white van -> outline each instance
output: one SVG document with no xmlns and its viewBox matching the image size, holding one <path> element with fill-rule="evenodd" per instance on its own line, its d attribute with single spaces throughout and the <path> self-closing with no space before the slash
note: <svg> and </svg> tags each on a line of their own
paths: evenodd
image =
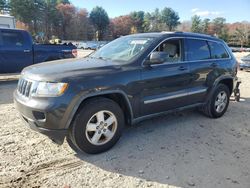
<svg viewBox="0 0 250 188">
<path fill-rule="evenodd" d="M 11 28 L 11 29 L 15 28 L 15 20 L 13 16 L 5 15 L 1 15 L 0 13 L 0 28 Z"/>
</svg>

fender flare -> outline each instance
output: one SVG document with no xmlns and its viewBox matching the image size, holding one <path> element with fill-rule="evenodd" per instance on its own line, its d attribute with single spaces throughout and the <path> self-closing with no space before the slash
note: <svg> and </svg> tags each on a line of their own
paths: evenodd
<svg viewBox="0 0 250 188">
<path fill-rule="evenodd" d="M 86 95 L 82 95 L 76 103 L 73 109 L 70 113 L 69 117 L 65 126 L 65 129 L 67 129 L 69 128 L 72 121 L 77 111 L 82 103 L 83 102 L 89 98 L 92 97 L 96 97 L 101 96 L 107 94 L 121 94 L 124 98 L 126 102 L 126 104 L 128 108 L 130 117 L 131 117 L 131 122 L 133 119 L 133 112 L 132 107 L 127 95 L 124 91 L 120 90 L 110 90 L 108 91 L 101 91 L 93 93 L 90 93 Z"/>
<path fill-rule="evenodd" d="M 234 77 L 230 75 L 225 75 L 218 77 L 214 82 L 209 92 L 208 91 L 208 96 L 206 102 L 208 102 L 212 95 L 218 84 L 223 80 L 229 79 L 232 80 L 233 84 L 233 89 L 234 87 Z"/>
</svg>

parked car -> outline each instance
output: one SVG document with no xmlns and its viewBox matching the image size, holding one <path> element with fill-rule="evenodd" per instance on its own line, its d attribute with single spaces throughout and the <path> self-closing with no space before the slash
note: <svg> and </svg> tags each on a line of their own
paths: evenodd
<svg viewBox="0 0 250 188">
<path fill-rule="evenodd" d="M 169 33 L 152 33 L 138 34 L 122 37 L 111 42 L 84 59 L 70 60 L 64 60 L 43 64 L 34 65 L 24 69 L 17 88 L 14 93 L 14 101 L 16 108 L 20 113 L 23 120 L 33 129 L 48 136 L 58 144 L 62 144 L 66 137 L 72 148 L 89 153 L 99 153 L 110 149 L 119 139 L 125 124 L 133 124 L 150 117 L 180 110 L 197 107 L 206 115 L 212 118 L 220 118 L 226 111 L 229 104 L 229 99 L 234 89 L 237 78 L 237 63 L 231 51 L 224 41 L 207 35 L 177 32 Z"/>
<path fill-rule="evenodd" d="M 239 62 L 239 66 L 240 70 L 250 70 L 250 54 L 248 54 L 248 55 L 240 59 L 242 60 Z"/>
<path fill-rule="evenodd" d="M 78 46 L 79 49 L 84 49 L 95 50 L 99 48 L 99 45 L 97 41 L 90 41 L 88 42 L 81 42 Z"/>
<path fill-rule="evenodd" d="M 85 42 L 80 42 L 77 46 L 78 49 L 87 49 L 87 43 Z"/>
<path fill-rule="evenodd" d="M 72 45 L 55 45 L 50 44 L 46 45 L 42 44 L 33 44 L 31 36 L 28 32 L 23 30 L 9 29 L 0 29 L 0 73 L 12 73 L 21 72 L 22 69 L 30 65 L 31 65 L 43 62 L 48 61 L 67 58 L 74 58 L 77 54 L 76 47 Z"/>
</svg>

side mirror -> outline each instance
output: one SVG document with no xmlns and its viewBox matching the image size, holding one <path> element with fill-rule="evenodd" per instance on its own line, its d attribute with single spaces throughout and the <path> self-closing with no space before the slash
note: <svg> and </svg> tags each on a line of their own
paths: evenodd
<svg viewBox="0 0 250 188">
<path fill-rule="evenodd" d="M 152 52 L 150 55 L 149 60 L 148 60 L 144 63 L 148 65 L 155 64 L 160 64 L 164 63 L 169 56 L 169 54 L 165 52 Z"/>
</svg>

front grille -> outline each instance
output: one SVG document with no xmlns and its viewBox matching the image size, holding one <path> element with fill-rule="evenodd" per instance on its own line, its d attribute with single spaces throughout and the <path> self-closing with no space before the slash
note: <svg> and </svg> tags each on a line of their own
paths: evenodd
<svg viewBox="0 0 250 188">
<path fill-rule="evenodd" d="M 27 80 L 23 78 L 20 78 L 19 80 L 17 89 L 19 93 L 20 94 L 26 97 L 29 97 L 31 90 L 32 85 L 32 81 Z"/>
</svg>

